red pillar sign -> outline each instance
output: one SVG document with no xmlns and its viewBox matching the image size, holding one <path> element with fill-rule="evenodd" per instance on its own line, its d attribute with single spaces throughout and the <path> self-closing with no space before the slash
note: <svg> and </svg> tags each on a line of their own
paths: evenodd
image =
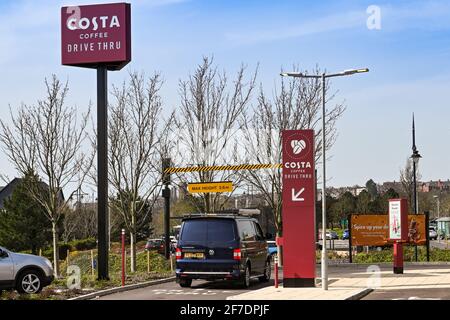
<svg viewBox="0 0 450 320">
<path fill-rule="evenodd" d="M 315 287 L 316 257 L 315 232 L 315 183 L 314 130 L 287 130 L 282 132 L 283 150 L 283 190 L 282 194 L 283 242 L 283 262 L 283 287 Z"/>
<path fill-rule="evenodd" d="M 406 243 L 408 239 L 408 204 L 406 199 L 390 199 L 389 202 L 389 239 L 394 242 L 394 247 L 393 251 L 394 259 L 394 274 L 403 274 L 403 243 Z"/>
</svg>

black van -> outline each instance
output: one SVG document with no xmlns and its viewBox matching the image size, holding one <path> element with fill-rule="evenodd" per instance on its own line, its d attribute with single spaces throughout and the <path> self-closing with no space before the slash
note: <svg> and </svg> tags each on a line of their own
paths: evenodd
<svg viewBox="0 0 450 320">
<path fill-rule="evenodd" d="M 176 278 L 181 287 L 190 287 L 193 279 L 218 280 L 237 280 L 245 288 L 250 287 L 250 278 L 258 278 L 262 282 L 269 281 L 271 274 L 271 261 L 268 251 L 268 246 L 265 237 L 257 220 L 247 216 L 231 214 L 207 214 L 203 215 L 184 217 L 182 224 L 176 254 Z"/>
</svg>

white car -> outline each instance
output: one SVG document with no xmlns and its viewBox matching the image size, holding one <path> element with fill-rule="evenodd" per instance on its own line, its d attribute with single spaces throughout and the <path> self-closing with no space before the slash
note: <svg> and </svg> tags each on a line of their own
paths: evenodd
<svg viewBox="0 0 450 320">
<path fill-rule="evenodd" d="M 24 293 L 31 294 L 38 293 L 46 286 L 52 283 L 54 276 L 53 268 L 51 262 L 47 259 L 43 257 L 27 254 L 14 253 L 0 246 L 0 291 L 6 289 L 8 290 L 15 289 L 20 293 Z"/>
<path fill-rule="evenodd" d="M 433 227 L 429 227 L 429 239 L 432 240 L 437 240 L 438 236 L 438 234 L 435 228 Z"/>
</svg>

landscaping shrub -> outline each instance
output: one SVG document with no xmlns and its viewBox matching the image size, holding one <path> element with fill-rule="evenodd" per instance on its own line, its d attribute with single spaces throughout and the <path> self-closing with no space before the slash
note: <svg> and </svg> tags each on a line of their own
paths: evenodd
<svg viewBox="0 0 450 320">
<path fill-rule="evenodd" d="M 75 251 L 74 250 L 78 251 L 82 251 L 87 250 L 96 249 L 97 245 L 97 242 L 95 238 L 89 238 L 81 240 L 76 240 L 69 242 L 69 244 L 71 247 L 71 251 Z"/>
<path fill-rule="evenodd" d="M 353 258 L 353 263 L 384 263 L 393 262 L 393 247 L 389 248 L 386 248 L 380 251 L 371 251 L 368 253 L 360 253 L 356 254 Z M 430 262 L 450 262 L 450 250 L 439 249 L 437 248 L 431 248 L 430 251 Z M 415 262 L 415 251 L 413 246 L 405 246 L 404 249 L 404 262 Z M 426 248 L 421 245 L 418 249 L 418 262 L 426 262 Z"/>
</svg>

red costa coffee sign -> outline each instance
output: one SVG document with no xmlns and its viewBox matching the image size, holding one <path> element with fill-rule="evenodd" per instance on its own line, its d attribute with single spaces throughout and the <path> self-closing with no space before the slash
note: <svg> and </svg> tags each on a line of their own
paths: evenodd
<svg viewBox="0 0 450 320">
<path fill-rule="evenodd" d="M 63 7 L 61 13 L 62 43 L 62 64 L 64 65 L 95 68 L 99 65 L 106 65 L 111 70 L 119 70 L 131 61 L 131 8 L 130 4 L 124 3 L 117 3 L 113 4 L 95 5 Z"/>
<path fill-rule="evenodd" d="M 315 287 L 316 250 L 315 245 L 315 173 L 314 150 L 314 130 L 287 130 L 282 132 L 283 148 L 283 202 L 282 209 L 283 223 L 284 263 L 283 270 L 284 276 L 283 283 L 285 287 Z"/>
</svg>

